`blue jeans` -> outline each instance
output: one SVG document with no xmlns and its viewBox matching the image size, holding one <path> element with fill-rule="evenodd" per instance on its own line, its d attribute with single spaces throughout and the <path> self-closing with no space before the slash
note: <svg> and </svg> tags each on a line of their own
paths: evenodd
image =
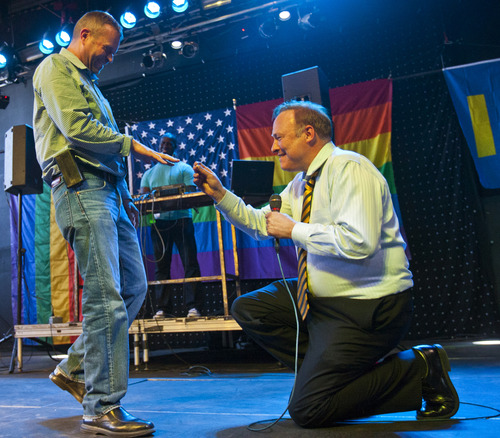
<svg viewBox="0 0 500 438">
<path fill-rule="evenodd" d="M 84 173 L 86 180 L 75 188 L 67 188 L 64 181 L 52 189 L 57 223 L 64 237 L 74 250 L 80 273 L 84 281 L 82 296 L 83 332 L 68 350 L 68 357 L 57 366 L 67 378 L 85 383 L 87 392 L 83 400 L 84 418 L 89 419 L 101 416 L 118 406 L 127 389 L 129 370 L 129 340 L 128 329 L 140 309 L 147 291 L 147 282 L 136 232 L 126 213 L 117 187 L 92 174 Z"/>
</svg>

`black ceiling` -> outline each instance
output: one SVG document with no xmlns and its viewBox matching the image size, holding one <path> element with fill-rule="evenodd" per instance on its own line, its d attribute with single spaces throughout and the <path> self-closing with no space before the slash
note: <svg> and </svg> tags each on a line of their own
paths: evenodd
<svg viewBox="0 0 500 438">
<path fill-rule="evenodd" d="M 126 30 L 118 55 L 141 50 L 146 51 L 175 39 L 188 39 L 202 43 L 206 56 L 219 51 L 236 53 L 251 49 L 257 51 L 262 47 L 289 44 L 297 42 L 310 44 L 312 50 L 327 38 L 330 42 L 356 40 L 360 43 L 370 39 L 374 29 L 383 26 L 393 30 L 394 45 L 411 53 L 420 39 L 438 48 L 442 46 L 447 55 L 446 66 L 477 61 L 500 56 L 500 2 L 496 0 L 285 0 L 235 0 L 218 8 L 203 10 L 201 0 L 190 0 L 191 6 L 186 13 L 175 16 L 168 5 L 170 0 L 159 0 L 165 6 L 162 15 L 154 21 L 145 18 L 142 11 L 145 0 L 0 0 L 0 44 L 4 41 L 19 53 L 24 65 L 29 63 L 25 53 L 35 50 L 37 43 L 46 32 L 52 36 L 64 25 L 72 26 L 84 12 L 97 9 L 107 10 L 117 19 L 127 6 L 135 7 L 141 17 L 137 26 L 131 30 Z M 259 33 L 259 26 L 284 6 L 290 7 L 293 15 L 288 23 L 277 22 L 278 29 L 272 38 L 265 39 Z M 434 35 L 423 35 L 419 25 L 426 16 L 436 22 Z M 315 12 L 309 29 L 298 26 L 298 20 L 311 12 Z M 24 74 L 28 75 L 42 58 L 38 57 L 25 70 Z M 380 56 L 384 56 L 384 47 L 380 46 Z"/>
</svg>

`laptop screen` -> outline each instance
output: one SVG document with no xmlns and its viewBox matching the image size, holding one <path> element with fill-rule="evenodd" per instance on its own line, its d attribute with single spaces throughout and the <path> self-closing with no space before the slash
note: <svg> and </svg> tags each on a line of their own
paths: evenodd
<svg viewBox="0 0 500 438">
<path fill-rule="evenodd" d="M 274 161 L 246 160 L 233 160 L 232 164 L 231 185 L 231 191 L 242 198 L 249 197 L 269 197 L 273 192 Z"/>
</svg>

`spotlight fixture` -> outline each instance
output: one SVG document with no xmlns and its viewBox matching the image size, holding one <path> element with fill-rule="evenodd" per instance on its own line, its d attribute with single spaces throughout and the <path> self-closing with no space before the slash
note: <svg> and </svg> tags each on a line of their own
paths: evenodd
<svg viewBox="0 0 500 438">
<path fill-rule="evenodd" d="M 148 1 L 144 8 L 144 12 L 147 17 L 152 19 L 156 18 L 160 15 L 161 11 L 161 8 L 159 4 L 155 1 Z"/>
<path fill-rule="evenodd" d="M 282 21 L 287 21 L 291 18 L 291 14 L 290 11 L 286 10 L 281 10 L 278 15 L 279 19 Z"/>
<path fill-rule="evenodd" d="M 311 12 L 299 17 L 298 24 L 298 26 L 304 30 L 309 31 L 309 30 L 317 28 L 320 23 L 321 18 L 317 12 Z"/>
<path fill-rule="evenodd" d="M 54 50 L 54 46 L 53 42 L 48 39 L 46 35 L 45 34 L 39 44 L 39 50 L 45 55 L 51 54 Z"/>
<path fill-rule="evenodd" d="M 161 50 L 155 51 L 150 50 L 148 53 L 144 53 L 141 65 L 142 67 L 150 69 L 154 67 L 161 67 L 166 59 L 167 57 L 165 53 L 160 49 Z"/>
<path fill-rule="evenodd" d="M 121 25 L 127 29 L 131 29 L 132 28 L 136 25 L 137 21 L 136 16 L 130 11 L 125 11 L 120 17 L 120 21 Z"/>
<path fill-rule="evenodd" d="M 188 58 L 192 58 L 196 55 L 199 50 L 199 47 L 197 43 L 193 42 L 185 42 L 180 52 L 184 57 Z"/>
<path fill-rule="evenodd" d="M 183 45 L 181 41 L 177 40 L 175 40 L 170 43 L 172 49 L 177 50 L 181 49 Z"/>
<path fill-rule="evenodd" d="M 62 29 L 56 34 L 55 39 L 58 45 L 62 47 L 67 47 L 69 44 L 71 40 L 71 36 L 70 35 L 66 30 Z"/>
<path fill-rule="evenodd" d="M 23 68 L 19 59 L 19 57 L 15 50 L 6 42 L 2 42 L 0 45 L 0 83 L 4 85 L 15 83 L 19 81 L 18 75 L 22 72 Z"/>
<path fill-rule="evenodd" d="M 177 13 L 181 13 L 185 11 L 186 11 L 189 6 L 189 4 L 188 0 L 172 0 L 172 9 Z"/>
<path fill-rule="evenodd" d="M 268 39 L 272 38 L 275 34 L 277 30 L 276 22 L 275 22 L 274 18 L 268 18 L 261 24 L 260 25 L 258 31 L 259 31 L 259 35 L 263 38 Z"/>
</svg>

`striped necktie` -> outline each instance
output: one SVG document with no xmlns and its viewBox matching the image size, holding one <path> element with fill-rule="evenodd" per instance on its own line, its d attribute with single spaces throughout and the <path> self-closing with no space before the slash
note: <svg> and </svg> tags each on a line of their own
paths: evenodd
<svg viewBox="0 0 500 438">
<path fill-rule="evenodd" d="M 307 269 L 307 252 L 305 249 L 298 247 L 298 280 L 297 297 L 299 310 L 303 320 L 305 320 L 309 309 L 309 305 L 307 295 L 308 288 Z M 315 183 L 319 170 L 318 169 L 310 176 L 305 185 L 302 211 L 301 222 L 305 223 L 309 223 L 312 200 L 312 196 Z"/>
</svg>

